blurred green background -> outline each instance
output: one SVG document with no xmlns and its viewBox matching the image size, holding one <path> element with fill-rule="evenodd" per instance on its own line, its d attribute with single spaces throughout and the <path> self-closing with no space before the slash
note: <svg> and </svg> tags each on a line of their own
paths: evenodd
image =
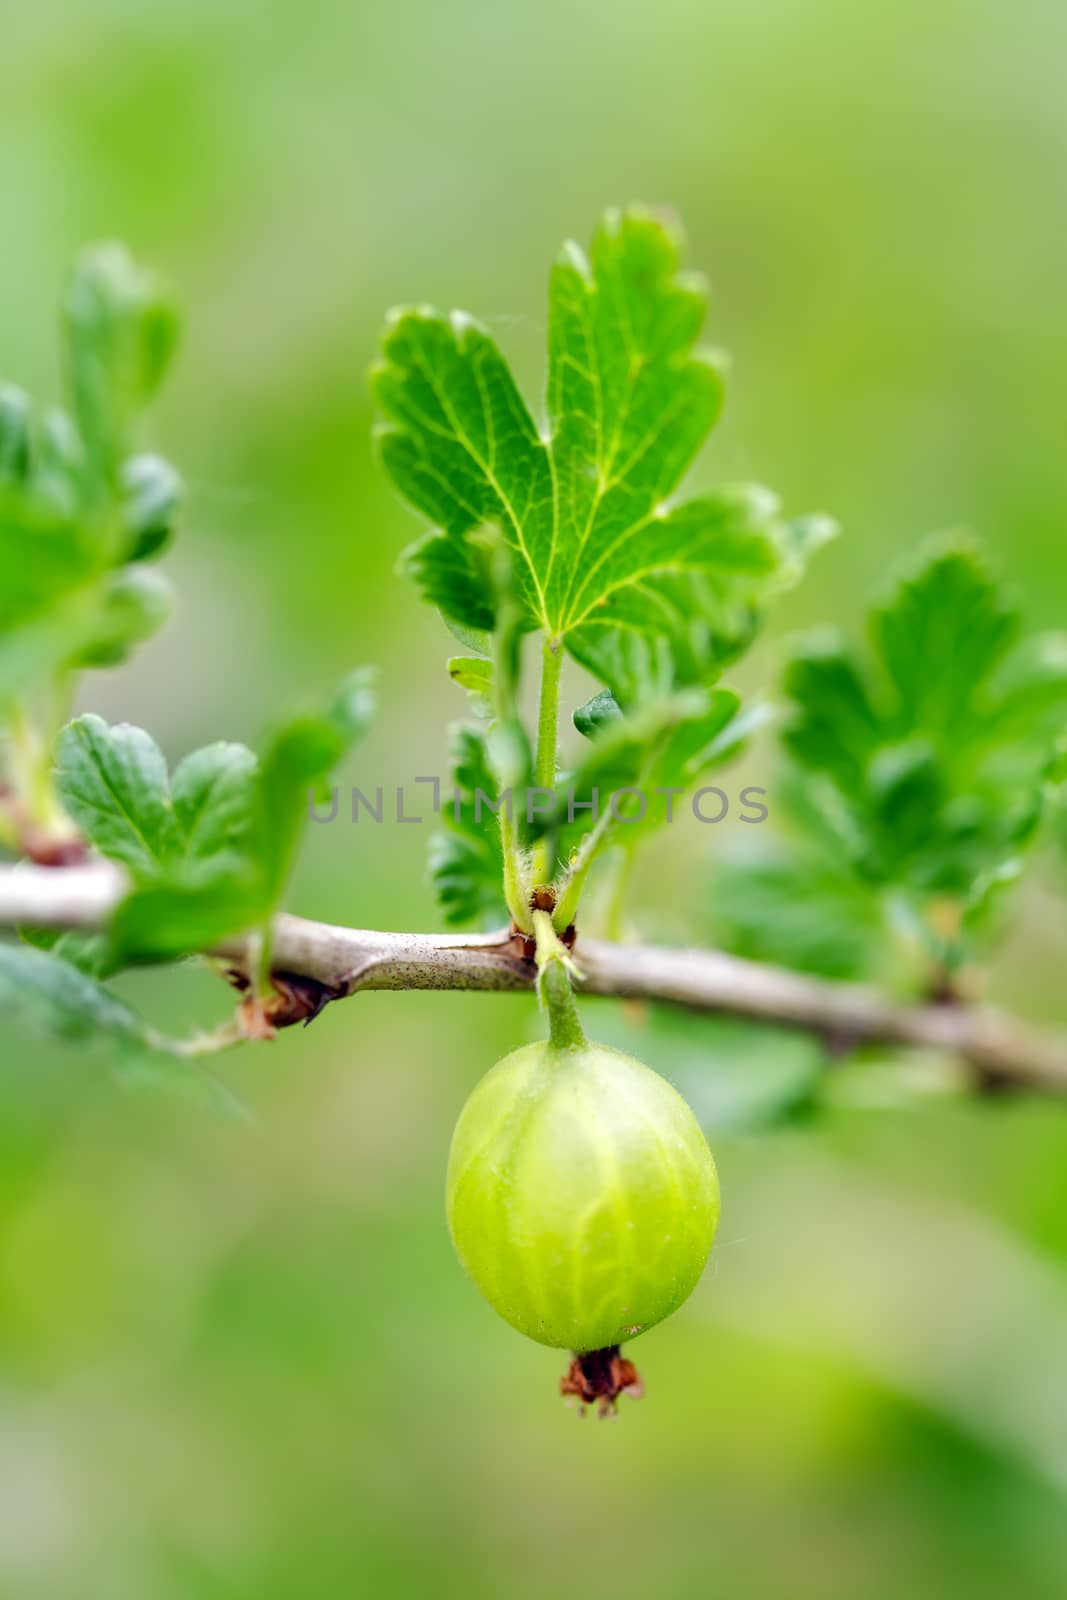
<svg viewBox="0 0 1067 1600">
<path fill-rule="evenodd" d="M 386 785 L 444 769 L 445 722 L 463 709 L 442 668 L 450 640 L 392 569 L 416 525 L 373 465 L 365 375 L 385 307 L 411 298 L 465 306 L 489 320 L 529 385 L 539 382 L 547 265 L 564 235 L 586 237 L 604 204 L 638 198 L 677 207 L 714 288 L 710 333 L 736 360 L 728 413 L 697 473 L 768 480 L 793 510 L 830 509 L 846 531 L 780 613 L 743 681 L 769 682 L 789 631 L 817 620 L 854 625 L 863 598 L 925 531 L 965 522 L 984 535 L 1039 626 L 1061 623 L 1067 598 L 1062 400 L 1067 353 L 1065 9 L 1053 0 L 901 0 L 893 7 L 826 0 L 342 4 L 342 0 L 47 0 L 5 11 L 0 66 L 0 371 L 35 392 L 56 393 L 54 306 L 78 244 L 116 235 L 175 282 L 188 332 L 155 432 L 191 484 L 185 531 L 166 565 L 180 592 L 173 621 L 130 667 L 86 681 L 83 706 L 149 725 L 172 757 L 211 737 L 250 737 L 284 698 L 329 685 L 354 662 L 382 663 L 385 711 L 346 779 Z M 726 1202 L 712 1267 L 687 1309 L 636 1348 L 650 1396 L 609 1427 L 578 1421 L 554 1395 L 562 1358 L 518 1339 L 483 1305 L 454 1262 L 443 1219 L 443 1168 L 454 1115 L 481 1071 L 536 1024 L 525 999 L 375 994 L 329 1010 L 313 1027 L 223 1063 L 249 1117 L 229 1122 L 158 1089 L 126 1090 L 101 1065 L 4 1031 L 0 1085 L 0 1594 L 7 1600 L 299 1600 L 355 1594 L 764 1597 L 1059 1596 L 1067 1591 L 1067 1113 L 1027 1103 L 846 1104 L 783 1130 L 714 1137 Z M 420 830 L 314 829 L 291 898 L 292 909 L 367 926 L 435 926 Z M 1066 1022 L 1067 930 L 1051 864 L 1039 868 L 990 986 L 1027 1014 Z M 725 827 L 710 839 L 674 829 L 643 878 L 649 927 L 676 932 L 707 880 L 694 855 L 730 847 Z M 161 1023 L 182 1030 L 223 1014 L 227 997 L 207 975 L 141 975 L 123 987 Z M 758 751 L 737 781 L 770 781 Z"/>
</svg>

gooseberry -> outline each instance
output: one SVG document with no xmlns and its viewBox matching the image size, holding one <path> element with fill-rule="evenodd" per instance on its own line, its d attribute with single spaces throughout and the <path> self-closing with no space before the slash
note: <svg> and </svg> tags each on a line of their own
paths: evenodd
<svg viewBox="0 0 1067 1600">
<path fill-rule="evenodd" d="M 459 1259 L 486 1299 L 503 1318 L 534 1341 L 571 1350 L 575 1358 L 561 1385 L 564 1393 L 609 1411 L 620 1392 L 640 1393 L 639 1378 L 618 1347 L 667 1317 L 685 1301 L 702 1275 L 719 1218 L 719 1186 L 712 1154 L 689 1106 L 664 1079 L 631 1055 L 583 1040 L 566 1049 L 541 1041 L 509 1053 L 478 1083 L 460 1115 L 451 1146 L 447 1186 L 449 1224 Z"/>
</svg>

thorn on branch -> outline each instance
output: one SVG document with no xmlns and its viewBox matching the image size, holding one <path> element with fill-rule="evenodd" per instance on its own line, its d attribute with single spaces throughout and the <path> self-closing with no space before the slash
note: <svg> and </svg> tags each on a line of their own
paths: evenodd
<svg viewBox="0 0 1067 1600">
<path fill-rule="evenodd" d="M 254 995 L 247 974 L 232 968 L 226 972 L 227 981 L 244 996 L 239 1009 L 242 1029 L 247 1039 L 272 1039 L 278 1030 L 300 1024 L 309 1025 L 331 1001 L 344 997 L 347 991 L 343 986 L 327 984 L 311 977 L 280 971 L 271 972 L 272 993 L 265 996 Z"/>
</svg>

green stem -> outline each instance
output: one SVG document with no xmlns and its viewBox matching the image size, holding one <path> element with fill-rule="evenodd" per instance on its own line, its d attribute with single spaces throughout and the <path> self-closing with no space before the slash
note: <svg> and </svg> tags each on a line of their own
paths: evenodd
<svg viewBox="0 0 1067 1600">
<path fill-rule="evenodd" d="M 614 821 L 610 812 L 607 808 L 601 814 L 592 830 L 583 839 L 574 857 L 553 915 L 556 929 L 563 930 L 576 920 L 577 909 L 589 872 Z"/>
<path fill-rule="evenodd" d="M 539 971 L 538 990 L 549 1017 L 549 1044 L 554 1051 L 582 1050 L 588 1044 L 579 1019 L 571 978 L 573 965 L 555 930 L 549 913 L 538 911 L 533 914 L 536 942 L 536 958 Z"/>
<path fill-rule="evenodd" d="M 503 886 L 506 903 L 514 924 L 528 934 L 532 932 L 524 859 L 513 809 L 505 804 L 497 812 L 503 865 Z M 494 680 L 494 712 L 497 726 L 506 727 L 517 720 L 516 694 L 517 688 L 517 647 L 506 616 L 493 641 Z M 494 773 L 501 787 L 510 787 L 510 776 Z"/>
<path fill-rule="evenodd" d="M 557 774 L 558 740 L 561 677 L 563 658 L 562 646 L 545 638 L 542 650 L 542 667 L 534 773 L 534 783 L 539 789 L 554 790 Z M 534 886 L 547 882 L 549 875 L 549 848 L 547 838 L 542 838 L 536 844 L 534 854 Z"/>
<path fill-rule="evenodd" d="M 50 749 L 22 705 L 14 704 L 9 711 L 8 723 L 11 757 L 11 775 L 16 795 L 31 824 L 45 832 L 60 835 L 73 831 L 60 805 L 52 783 Z"/>
<path fill-rule="evenodd" d="M 532 929 L 528 896 L 525 890 L 521 848 L 519 844 L 514 814 L 508 814 L 507 806 L 501 806 L 498 814 L 503 866 L 503 884 L 506 904 L 514 922 L 524 933 L 530 933 Z"/>
</svg>

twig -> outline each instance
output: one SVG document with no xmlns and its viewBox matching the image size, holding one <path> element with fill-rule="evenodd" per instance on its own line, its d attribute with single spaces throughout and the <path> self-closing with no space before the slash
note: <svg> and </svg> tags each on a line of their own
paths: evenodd
<svg viewBox="0 0 1067 1600">
<path fill-rule="evenodd" d="M 809 1030 L 825 1037 L 894 1044 L 954 1053 L 972 1066 L 983 1086 L 1031 1088 L 1067 1095 L 1067 1040 L 1044 1034 L 987 1007 L 900 1003 L 870 987 L 811 977 L 715 951 L 613 943 L 579 938 L 573 952 L 582 976 L 583 994 L 641 998 Z M 503 931 L 485 935 L 400 933 L 352 929 L 281 914 L 274 926 L 274 967 L 279 971 L 314 981 L 337 997 L 363 990 L 406 989 L 528 991 L 535 985 L 536 965 L 523 957 L 523 941 Z M 0 868 L 0 926 L 100 927 L 123 893 L 123 876 L 105 862 L 53 870 L 26 865 Z M 252 937 L 231 938 L 212 953 L 244 972 L 252 959 Z"/>
</svg>

